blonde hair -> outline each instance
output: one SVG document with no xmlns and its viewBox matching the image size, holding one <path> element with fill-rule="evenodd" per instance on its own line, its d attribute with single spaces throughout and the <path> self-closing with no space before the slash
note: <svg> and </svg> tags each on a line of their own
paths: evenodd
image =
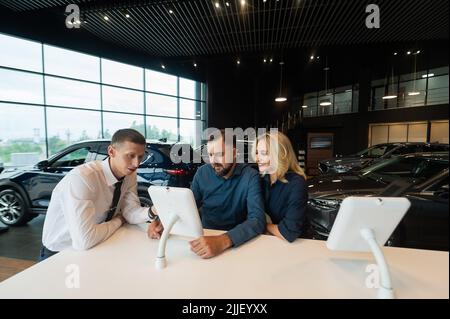
<svg viewBox="0 0 450 319">
<path fill-rule="evenodd" d="M 290 171 L 302 176 L 306 181 L 307 177 L 303 170 L 298 163 L 294 150 L 290 141 L 288 137 L 284 134 L 280 132 L 276 131 L 270 131 L 258 136 L 256 146 L 260 141 L 264 141 L 270 157 L 271 161 L 271 165 L 276 163 L 275 167 L 275 171 L 277 179 L 284 183 L 288 182 L 285 177 L 286 173 Z"/>
</svg>

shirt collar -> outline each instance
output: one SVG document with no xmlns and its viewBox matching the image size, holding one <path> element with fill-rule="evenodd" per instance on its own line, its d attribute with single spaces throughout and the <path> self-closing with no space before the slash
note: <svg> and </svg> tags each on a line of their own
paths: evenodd
<svg viewBox="0 0 450 319">
<path fill-rule="evenodd" d="M 102 161 L 102 169 L 108 186 L 112 186 L 118 182 L 119 181 L 114 175 L 110 167 L 109 161 L 109 157 Z"/>
<path fill-rule="evenodd" d="M 247 165 L 243 163 L 236 163 L 236 165 L 233 172 L 232 176 L 239 175 L 241 175 L 243 168 Z"/>
</svg>

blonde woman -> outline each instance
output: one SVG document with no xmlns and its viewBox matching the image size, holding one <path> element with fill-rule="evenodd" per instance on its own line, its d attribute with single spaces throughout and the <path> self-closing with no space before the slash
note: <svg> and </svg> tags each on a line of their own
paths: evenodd
<svg viewBox="0 0 450 319">
<path fill-rule="evenodd" d="M 308 198 L 305 173 L 298 163 L 292 146 L 287 136 L 280 132 L 274 131 L 258 136 L 256 147 L 256 160 L 262 179 L 263 187 L 265 198 L 266 212 L 271 219 L 271 223 L 267 223 L 266 230 L 267 232 L 289 242 L 293 242 L 297 238 L 303 233 L 305 224 L 306 206 Z"/>
</svg>

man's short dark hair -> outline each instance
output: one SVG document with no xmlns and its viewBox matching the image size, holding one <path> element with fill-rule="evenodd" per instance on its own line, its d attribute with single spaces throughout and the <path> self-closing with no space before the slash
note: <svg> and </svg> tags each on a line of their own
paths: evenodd
<svg viewBox="0 0 450 319">
<path fill-rule="evenodd" d="M 121 129 L 117 131 L 116 131 L 112 137 L 111 144 L 116 144 L 121 143 L 126 141 L 141 145 L 146 145 L 146 141 L 144 136 L 139 132 L 137 130 L 131 129 Z"/>
<path fill-rule="evenodd" d="M 228 145 L 230 144 L 230 141 L 225 141 L 225 134 L 225 129 L 221 129 L 219 130 L 215 130 L 215 134 L 210 134 L 208 138 L 208 142 L 217 140 L 221 138 L 224 140 L 227 146 Z M 232 136 L 232 142 L 233 148 L 236 148 L 236 136 L 234 133 Z M 221 134 L 217 134 L 218 131 Z"/>
</svg>

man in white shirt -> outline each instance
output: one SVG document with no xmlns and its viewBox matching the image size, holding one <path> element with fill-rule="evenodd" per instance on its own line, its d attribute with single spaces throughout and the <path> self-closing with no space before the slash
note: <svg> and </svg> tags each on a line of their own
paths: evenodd
<svg viewBox="0 0 450 319">
<path fill-rule="evenodd" d="M 135 224 L 150 221 L 156 217 L 148 207 L 141 207 L 137 192 L 137 180 L 136 171 L 145 154 L 146 142 L 144 137 L 137 131 L 130 129 L 123 129 L 117 131 L 112 138 L 111 144 L 108 148 L 108 158 L 103 161 L 92 161 L 79 166 L 70 171 L 58 184 L 53 191 L 50 203 L 47 212 L 43 230 L 42 247 L 39 260 L 43 260 L 60 251 L 71 247 L 77 250 L 86 250 L 109 238 L 118 228 L 125 223 Z"/>
</svg>

